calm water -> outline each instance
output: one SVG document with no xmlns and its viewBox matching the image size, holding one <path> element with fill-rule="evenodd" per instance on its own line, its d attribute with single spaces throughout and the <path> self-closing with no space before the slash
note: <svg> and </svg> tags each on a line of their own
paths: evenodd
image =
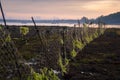
<svg viewBox="0 0 120 80">
<path fill-rule="evenodd" d="M 39 26 L 65 26 L 74 27 L 74 26 L 76 23 L 75 24 L 71 23 L 72 24 L 68 23 L 60 23 L 54 24 L 56 23 L 52 24 L 54 23 L 35 23 Z M 15 23 L 9 22 L 11 23 L 7 23 L 7 25 L 21 25 L 19 26 L 27 25 L 31 25 L 31 26 L 35 24 L 31 23 Z M 120 25 L 106 25 L 106 28 L 120 28 Z M 92 26 L 96 27 L 98 26 L 94 24 L 95 25 L 93 25 L 89 27 L 94 27 Z M 4 24 L 2 23 L 0 23 L 0 24 Z M 82 26 L 82 25 L 81 24 L 81 26 Z"/>
</svg>

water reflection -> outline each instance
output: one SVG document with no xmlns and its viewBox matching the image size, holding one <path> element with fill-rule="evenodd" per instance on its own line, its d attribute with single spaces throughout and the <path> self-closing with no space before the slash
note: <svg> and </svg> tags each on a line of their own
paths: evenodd
<svg viewBox="0 0 120 80">
<path fill-rule="evenodd" d="M 35 23 L 39 26 L 63 26 L 74 27 L 74 25 L 76 24 L 76 27 L 78 27 L 77 23 L 76 23 L 72 24 L 74 23 Z M 19 26 L 25 25 L 30 26 L 28 25 L 32 26 L 34 24 L 32 23 L 15 23 L 9 22 L 11 23 L 7 23 L 7 25 L 21 25 Z M 106 28 L 120 28 L 120 25 L 106 25 Z M 98 27 L 98 25 L 94 24 L 93 24 L 88 27 L 93 27 L 94 28 Z M 2 23 L 0 23 L 0 24 L 4 24 Z M 81 25 L 82 27 L 82 24 Z"/>
</svg>

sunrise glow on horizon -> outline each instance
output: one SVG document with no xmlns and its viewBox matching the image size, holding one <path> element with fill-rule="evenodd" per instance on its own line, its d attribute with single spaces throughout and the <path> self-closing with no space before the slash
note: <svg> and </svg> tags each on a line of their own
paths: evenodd
<svg viewBox="0 0 120 80">
<path fill-rule="evenodd" d="M 65 0 L 67 1 L 63 0 L 3 0 L 1 1 L 3 6 L 3 7 L 6 17 L 7 18 L 24 19 L 30 19 L 32 15 L 33 16 L 37 19 L 78 19 L 84 16 L 88 17 L 89 18 L 95 18 L 102 15 L 107 15 L 115 12 L 119 12 L 120 10 L 120 4 L 119 6 L 120 0 Z M 0 13 L 0 17 L 1 19 L 1 15 Z"/>
</svg>

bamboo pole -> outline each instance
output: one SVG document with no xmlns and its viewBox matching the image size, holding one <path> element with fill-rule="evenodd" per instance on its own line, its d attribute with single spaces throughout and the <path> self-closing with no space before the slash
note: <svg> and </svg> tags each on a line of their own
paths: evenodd
<svg viewBox="0 0 120 80">
<path fill-rule="evenodd" d="M 2 6 L 1 1 L 0 2 L 0 7 L 3 19 L 5 27 L 8 29 L 10 28 L 7 26 L 5 17 Z"/>
<path fill-rule="evenodd" d="M 11 50 L 11 51 L 10 52 L 12 56 L 12 52 L 15 59 L 15 62 L 18 73 L 18 74 L 20 78 L 20 80 L 22 80 L 22 78 L 21 74 L 19 70 L 19 64 L 18 63 L 16 54 L 17 50 L 14 46 L 14 44 L 11 40 L 11 43 L 8 44 L 7 42 L 7 46 L 9 46 Z M 7 34 L 9 34 L 9 27 L 7 26 L 5 17 L 4 13 L 1 2 L 0 0 L 0 7 L 3 19 L 5 28 L 6 28 Z M 11 48 L 12 48 L 13 49 L 11 49 Z"/>
<path fill-rule="evenodd" d="M 39 32 L 39 30 L 37 26 L 33 17 L 31 17 L 33 23 L 37 34 L 41 42 L 41 44 L 43 44 L 41 36 Z"/>
</svg>

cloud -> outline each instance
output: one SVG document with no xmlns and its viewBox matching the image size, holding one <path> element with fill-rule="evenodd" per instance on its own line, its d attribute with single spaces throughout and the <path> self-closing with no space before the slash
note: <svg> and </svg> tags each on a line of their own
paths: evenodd
<svg viewBox="0 0 120 80">
<path fill-rule="evenodd" d="M 113 0 L 102 0 L 104 1 L 100 0 L 102 1 L 94 1 L 86 3 L 83 7 L 84 8 L 90 10 L 104 9 L 104 8 L 108 9 L 116 7 L 113 5 L 117 3 L 119 3 Z"/>
<path fill-rule="evenodd" d="M 100 15 L 105 15 L 109 13 L 119 11 L 120 9 L 120 4 L 119 6 L 120 1 L 118 0 L 2 0 L 3 5 L 4 9 L 5 12 L 7 17 L 12 17 L 19 18 L 23 17 L 24 18 L 26 17 L 27 18 L 31 16 L 39 16 L 45 18 L 59 17 L 60 18 L 81 18 L 82 16 L 86 16 L 90 18 L 99 16 Z"/>
</svg>

